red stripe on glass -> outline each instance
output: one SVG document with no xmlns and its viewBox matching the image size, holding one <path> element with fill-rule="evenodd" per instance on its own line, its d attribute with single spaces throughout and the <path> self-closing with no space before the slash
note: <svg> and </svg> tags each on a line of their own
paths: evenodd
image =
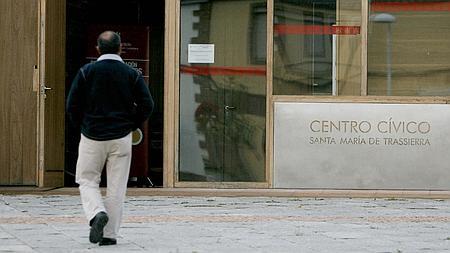
<svg viewBox="0 0 450 253">
<path fill-rule="evenodd" d="M 282 24 L 274 25 L 274 32 L 280 35 L 305 34 L 303 35 L 330 35 L 334 34 L 339 35 L 356 35 L 360 33 L 360 26 L 332 26 L 310 25 L 304 25 Z"/>
<path fill-rule="evenodd" d="M 426 12 L 433 11 L 450 11 L 450 2 L 372 2 L 371 5 L 371 11 L 380 12 L 392 12 L 413 11 L 422 11 Z"/>
<path fill-rule="evenodd" d="M 245 75 L 262 76 L 266 76 L 266 67 L 229 67 L 207 66 L 194 66 L 180 65 L 180 72 L 184 74 L 201 75 Z"/>
</svg>

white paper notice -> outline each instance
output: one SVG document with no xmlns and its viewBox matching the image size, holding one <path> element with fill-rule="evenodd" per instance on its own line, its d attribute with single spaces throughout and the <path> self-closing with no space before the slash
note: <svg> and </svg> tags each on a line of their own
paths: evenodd
<svg viewBox="0 0 450 253">
<path fill-rule="evenodd" d="M 214 44 L 189 44 L 188 47 L 188 63 L 214 63 Z"/>
</svg>

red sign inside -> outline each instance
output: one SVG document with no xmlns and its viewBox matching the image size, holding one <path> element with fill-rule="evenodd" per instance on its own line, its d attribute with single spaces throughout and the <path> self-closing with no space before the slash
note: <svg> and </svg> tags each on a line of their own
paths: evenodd
<svg viewBox="0 0 450 253">
<path fill-rule="evenodd" d="M 121 56 L 125 63 L 141 72 L 148 84 L 149 72 L 149 27 L 143 26 L 124 26 L 116 25 L 112 26 L 104 25 L 92 25 L 88 27 L 88 45 L 86 59 L 89 61 L 94 61 L 99 57 L 95 47 L 97 44 L 98 35 L 103 32 L 109 30 L 117 32 L 121 36 L 122 44 L 122 49 Z"/>
</svg>

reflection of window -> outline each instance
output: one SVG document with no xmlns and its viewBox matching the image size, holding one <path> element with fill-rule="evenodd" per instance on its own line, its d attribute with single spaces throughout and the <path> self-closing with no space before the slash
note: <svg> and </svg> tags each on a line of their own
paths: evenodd
<svg viewBox="0 0 450 253">
<path fill-rule="evenodd" d="M 324 57 L 326 53 L 325 44 L 325 36 L 321 34 L 308 34 L 304 36 L 304 44 L 305 42 L 304 51 L 304 55 L 311 57 Z M 324 13 L 316 13 L 304 11 L 304 23 L 306 26 L 319 27 L 324 26 Z M 314 31 L 317 29 L 311 29 Z"/>
<path fill-rule="evenodd" d="M 266 24 L 267 22 L 266 17 L 266 13 L 267 13 L 265 4 L 255 4 L 252 6 L 251 23 L 251 38 L 249 47 L 250 47 L 251 60 L 251 64 L 257 64 L 262 65 L 266 64 L 266 31 L 267 33 Z"/>
<path fill-rule="evenodd" d="M 334 90 L 339 95 L 361 95 L 361 38 L 360 34 L 338 35 L 333 48 L 333 41 L 334 25 L 347 26 L 360 26 L 361 14 L 361 0 L 274 0 L 273 69 L 273 95 L 332 95 Z"/>
</svg>

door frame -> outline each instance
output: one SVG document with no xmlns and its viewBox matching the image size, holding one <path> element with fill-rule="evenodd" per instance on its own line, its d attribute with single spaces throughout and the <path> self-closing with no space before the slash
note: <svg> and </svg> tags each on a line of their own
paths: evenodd
<svg viewBox="0 0 450 253">
<path fill-rule="evenodd" d="M 265 181 L 263 182 L 194 182 L 186 181 L 180 182 L 178 177 L 179 151 L 179 95 L 180 35 L 181 37 L 180 23 L 181 9 L 180 0 L 171 1 L 165 0 L 165 58 L 164 89 L 164 122 L 163 169 L 164 173 L 163 180 L 163 186 L 166 188 L 181 187 L 204 188 L 270 188 L 272 184 L 272 159 L 273 127 L 272 79 L 273 59 L 272 55 L 273 35 L 273 25 L 267 25 L 267 44 L 266 77 L 266 130 Z M 273 0 L 266 0 L 267 8 L 267 24 L 271 24 L 273 20 Z"/>
<path fill-rule="evenodd" d="M 39 40 L 38 53 L 39 63 L 38 67 L 39 71 L 39 81 L 37 93 L 37 99 L 38 103 L 37 108 L 37 155 L 36 182 L 38 187 L 44 187 L 44 155 L 45 155 L 44 151 L 45 135 L 44 131 L 45 115 L 45 72 L 45 35 L 46 21 L 45 23 L 46 15 L 46 0 L 39 0 L 38 28 Z"/>
<path fill-rule="evenodd" d="M 64 134 L 65 102 L 65 11 L 66 0 L 39 0 L 38 27 L 39 42 L 38 55 L 38 73 L 37 82 L 34 87 L 37 94 L 37 147 L 36 185 L 39 187 L 59 187 L 64 185 Z"/>
</svg>

